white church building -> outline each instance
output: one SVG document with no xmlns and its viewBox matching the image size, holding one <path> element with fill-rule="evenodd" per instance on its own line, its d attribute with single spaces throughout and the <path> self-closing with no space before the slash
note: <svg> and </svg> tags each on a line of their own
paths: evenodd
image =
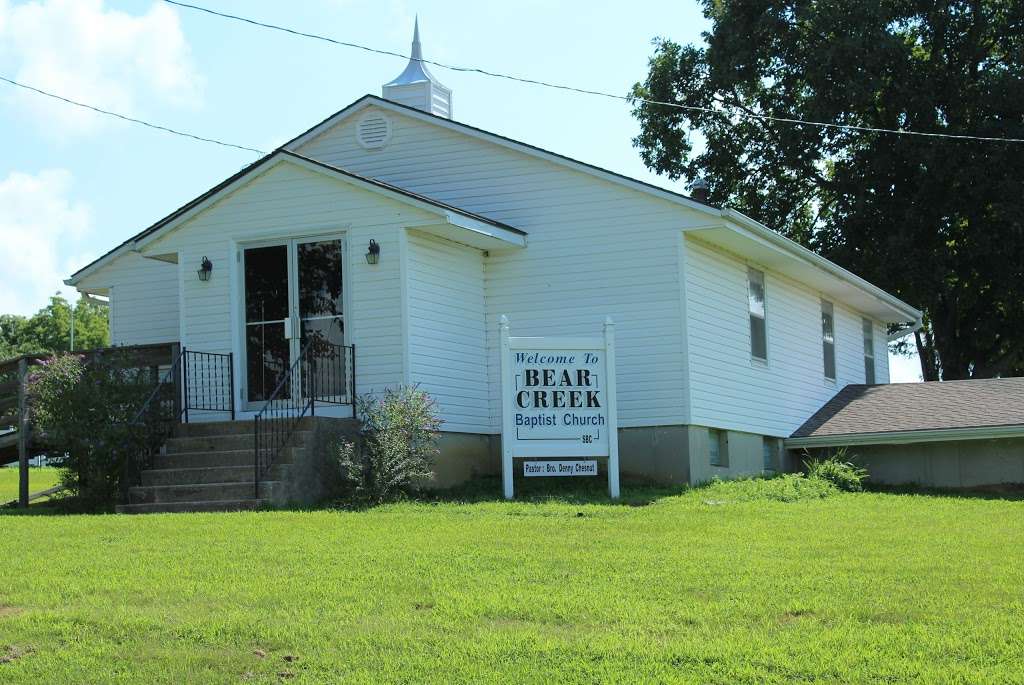
<svg viewBox="0 0 1024 685">
<path fill-rule="evenodd" d="M 411 62 L 378 96 L 367 94 L 79 270 L 67 281 L 80 291 L 110 298 L 110 334 L 115 346 L 175 342 L 188 351 L 228 360 L 217 378 L 217 402 L 196 401 L 188 419 L 251 421 L 271 404 L 288 408 L 307 395 L 315 400 L 315 416 L 352 416 L 352 396 L 416 383 L 436 399 L 444 424 L 438 483 L 453 483 L 500 469 L 499 318 L 508 315 L 514 336 L 598 335 L 607 316 L 616 322 L 619 440 L 622 475 L 682 483 L 783 468 L 782 442 L 848 384 L 888 384 L 887 325 L 919 322 L 921 311 L 740 213 L 456 121 L 452 93 L 424 67 L 417 30 Z M 198 358 L 181 371 L 193 387 L 213 387 Z M 346 349 L 336 370 L 301 357 Z M 280 393 L 282 374 L 288 369 L 304 377 Z"/>
</svg>

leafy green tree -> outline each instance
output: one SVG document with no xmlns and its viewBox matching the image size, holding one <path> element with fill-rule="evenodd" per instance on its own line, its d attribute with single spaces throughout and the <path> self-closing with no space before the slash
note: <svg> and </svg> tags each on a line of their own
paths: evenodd
<svg viewBox="0 0 1024 685">
<path fill-rule="evenodd" d="M 21 354 L 62 352 L 70 350 L 70 342 L 72 307 L 61 295 L 55 294 L 48 305 L 30 317 L 6 314 L 0 316 L 0 359 L 7 359 Z M 109 346 L 108 308 L 83 298 L 74 306 L 75 326 L 75 350 L 92 349 Z"/>
<path fill-rule="evenodd" d="M 634 141 L 648 167 L 672 178 L 706 179 L 710 202 L 728 204 L 838 262 L 924 310 L 925 325 L 915 338 L 925 380 L 1022 375 L 1024 366 L 1024 144 L 943 139 L 777 122 L 758 117 L 768 116 L 865 127 L 1005 138 L 1024 138 L 1024 2 L 1005 0 L 927 2 L 920 0 L 703 0 L 704 12 L 713 24 L 703 46 L 684 46 L 658 38 L 645 81 L 634 86 L 634 112 L 642 127 Z M 694 131 L 707 140 L 704 151 L 695 155 Z M 640 101 L 653 100 L 700 109 L 685 109 Z"/>
</svg>

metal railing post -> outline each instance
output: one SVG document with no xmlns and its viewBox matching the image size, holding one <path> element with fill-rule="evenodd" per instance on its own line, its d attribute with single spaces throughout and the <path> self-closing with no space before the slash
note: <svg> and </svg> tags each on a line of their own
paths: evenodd
<svg viewBox="0 0 1024 685">
<path fill-rule="evenodd" d="M 260 451 L 260 434 L 261 418 L 258 414 L 254 419 L 254 435 L 255 439 L 254 452 L 254 496 L 257 500 L 259 496 L 260 465 L 259 461 Z"/>
<path fill-rule="evenodd" d="M 351 350 L 351 369 L 350 376 L 351 390 L 350 399 L 352 406 L 352 418 L 357 420 L 356 395 L 356 357 L 355 346 L 353 342 L 350 348 Z"/>
<path fill-rule="evenodd" d="M 188 357 L 187 350 L 184 346 L 182 349 L 182 365 L 183 387 L 184 421 L 185 424 L 189 423 L 189 387 L 188 364 Z"/>
<path fill-rule="evenodd" d="M 234 421 L 236 417 L 235 408 L 235 390 L 234 377 L 233 352 L 228 354 L 229 395 L 230 410 L 231 416 L 231 420 Z"/>
<path fill-rule="evenodd" d="M 315 417 L 316 387 L 316 375 L 318 370 L 315 358 L 309 361 L 309 366 L 311 370 L 309 374 L 310 409 L 310 415 Z"/>
</svg>

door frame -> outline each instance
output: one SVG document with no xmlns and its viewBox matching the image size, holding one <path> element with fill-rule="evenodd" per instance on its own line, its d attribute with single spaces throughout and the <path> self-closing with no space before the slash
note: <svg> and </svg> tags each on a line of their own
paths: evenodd
<svg viewBox="0 0 1024 685">
<path fill-rule="evenodd" d="M 343 344 L 348 345 L 351 339 L 351 272 L 353 261 L 350 256 L 348 236 L 350 225 L 332 225 L 318 228 L 295 229 L 249 240 L 232 240 L 230 248 L 235 257 L 231 261 L 232 346 L 235 353 L 236 404 L 246 416 L 241 418 L 249 418 L 263 408 L 265 401 L 248 402 L 247 369 L 245 290 L 243 259 L 245 249 L 283 245 L 288 245 L 289 312 L 293 317 L 297 312 L 297 293 L 296 250 L 291 247 L 293 243 L 340 239 L 342 252 L 342 300 L 344 328 Z"/>
</svg>

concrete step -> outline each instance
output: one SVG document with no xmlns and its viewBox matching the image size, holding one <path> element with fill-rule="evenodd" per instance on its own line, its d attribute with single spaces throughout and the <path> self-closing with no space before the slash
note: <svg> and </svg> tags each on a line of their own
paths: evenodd
<svg viewBox="0 0 1024 685">
<path fill-rule="evenodd" d="M 150 470 L 201 468 L 234 467 L 247 466 L 252 468 L 254 464 L 254 453 L 252 445 L 244 449 L 232 450 L 218 450 L 206 452 L 198 452 L 176 453 L 154 456 L 150 465 Z M 285 447 L 273 463 L 278 464 L 288 464 L 294 460 L 295 450 L 302 448 Z"/>
<path fill-rule="evenodd" d="M 157 455 L 153 457 L 150 470 L 202 468 L 231 467 L 254 467 L 254 455 L 253 448 L 250 444 L 249 449 L 231 450 L 225 450 Z"/>
<path fill-rule="evenodd" d="M 138 486 L 129 489 L 129 504 L 146 504 L 161 503 L 235 501 L 247 499 L 256 499 L 252 482 L 207 483 L 178 485 Z M 261 481 L 259 485 L 259 499 L 270 499 L 275 486 L 280 487 L 280 483 L 276 481 Z"/>
<path fill-rule="evenodd" d="M 195 484 L 230 483 L 254 483 L 254 467 L 250 459 L 248 464 L 233 466 L 220 466 L 177 468 L 160 468 L 147 470 L 142 472 L 142 486 L 186 485 Z M 285 464 L 275 464 L 265 479 L 269 481 L 276 481 L 286 478 L 289 465 Z"/>
<path fill-rule="evenodd" d="M 260 499 L 242 499 L 238 500 L 202 501 L 192 501 L 119 505 L 115 508 L 117 513 L 133 514 L 156 513 L 203 512 L 236 511 L 261 509 L 270 505 L 267 501 Z"/>
<path fill-rule="evenodd" d="M 177 425 L 174 433 L 175 437 L 200 437 L 239 434 L 252 434 L 254 430 L 254 422 L 250 420 L 198 422 Z"/>
<path fill-rule="evenodd" d="M 245 450 L 254 450 L 255 438 L 252 433 L 237 433 L 227 435 L 205 436 L 171 437 L 167 442 L 166 447 L 167 454 L 197 453 Z M 312 431 L 297 430 L 292 435 L 289 441 L 289 445 L 298 446 L 304 445 L 311 435 Z"/>
</svg>

